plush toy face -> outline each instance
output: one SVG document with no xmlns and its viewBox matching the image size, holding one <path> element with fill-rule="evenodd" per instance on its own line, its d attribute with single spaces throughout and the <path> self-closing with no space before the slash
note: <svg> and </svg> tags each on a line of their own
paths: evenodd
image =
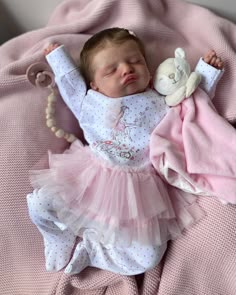
<svg viewBox="0 0 236 295">
<path fill-rule="evenodd" d="M 175 58 L 169 58 L 160 64 L 156 71 L 154 78 L 154 87 L 160 94 L 164 95 L 168 95 L 173 94 L 176 90 L 185 85 L 191 72 L 190 67 L 188 63 L 185 58 L 185 54 L 184 51 L 179 48 L 175 51 Z"/>
</svg>

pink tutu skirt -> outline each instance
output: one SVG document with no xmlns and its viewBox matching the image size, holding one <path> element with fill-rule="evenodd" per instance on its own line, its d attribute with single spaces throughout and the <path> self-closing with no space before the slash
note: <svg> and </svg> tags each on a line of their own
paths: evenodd
<svg viewBox="0 0 236 295">
<path fill-rule="evenodd" d="M 84 146 L 77 140 L 62 154 L 49 155 L 49 169 L 35 171 L 31 171 L 31 182 L 34 188 L 41 188 L 51 199 L 56 212 L 59 219 L 77 235 L 81 237 L 85 229 L 92 228 L 97 231 L 100 241 L 105 244 L 121 243 L 127 245 L 134 241 L 147 245 L 160 245 L 171 239 L 178 237 L 184 229 L 197 221 L 202 215 L 200 208 L 195 202 L 196 198 L 167 185 L 158 175 L 151 164 L 143 168 L 138 168 L 114 166 L 95 156 L 88 147 Z"/>
</svg>

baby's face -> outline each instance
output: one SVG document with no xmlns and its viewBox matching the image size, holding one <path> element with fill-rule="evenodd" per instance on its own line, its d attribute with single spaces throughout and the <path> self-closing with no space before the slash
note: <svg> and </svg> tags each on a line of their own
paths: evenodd
<svg viewBox="0 0 236 295">
<path fill-rule="evenodd" d="M 133 94 L 143 92 L 148 87 L 150 80 L 150 74 L 144 57 L 135 41 L 131 40 L 119 45 L 110 43 L 102 49 L 96 53 L 92 59 L 93 79 L 90 84 L 91 88 L 109 97 L 116 98 Z"/>
</svg>

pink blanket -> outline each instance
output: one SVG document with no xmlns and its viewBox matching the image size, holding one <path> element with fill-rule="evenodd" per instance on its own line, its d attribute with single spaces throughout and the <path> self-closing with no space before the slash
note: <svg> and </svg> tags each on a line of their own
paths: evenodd
<svg viewBox="0 0 236 295">
<path fill-rule="evenodd" d="M 46 273 L 44 265 L 43 242 L 39 233 L 28 217 L 25 194 L 31 191 L 28 176 L 28 169 L 45 167 L 46 163 L 39 160 L 46 155 L 48 149 L 58 153 L 68 146 L 63 140 L 58 140 L 45 126 L 44 114 L 47 91 L 33 87 L 28 81 L 25 74 L 28 67 L 36 61 L 44 61 L 42 50 L 50 42 L 64 43 L 69 49 L 76 60 L 79 56 L 79 52 L 85 40 L 92 34 L 102 29 L 113 26 L 125 27 L 135 32 L 146 43 L 149 66 L 153 73 L 159 62 L 172 55 L 176 47 L 184 47 L 192 66 L 197 62 L 197 58 L 213 47 L 225 61 L 225 74 L 219 85 L 213 102 L 220 114 L 232 122 L 236 120 L 236 61 L 235 57 L 236 39 L 236 26 L 229 22 L 212 14 L 205 9 L 177 0 L 127 0 L 123 1 L 113 0 L 65 0 L 54 12 L 46 27 L 23 35 L 11 40 L 0 47 L 0 122 L 1 126 L 0 181 L 0 200 L 1 204 L 0 225 L 1 246 L 0 281 L 1 294 L 37 295 L 70 294 L 122 294 L 175 295 L 204 294 L 211 295 L 220 294 L 229 295 L 236 294 L 236 257 L 235 253 L 236 241 L 236 214 L 234 206 L 224 206 L 213 198 L 202 198 L 198 201 L 208 215 L 192 229 L 187 231 L 182 237 L 169 245 L 167 253 L 160 266 L 142 276 L 134 277 L 125 277 L 99 270 L 88 268 L 79 276 L 67 276 L 62 273 Z M 58 105 L 60 124 L 69 131 L 75 132 L 81 137 L 77 123 L 61 100 Z M 226 137 L 225 140 L 230 142 L 231 138 Z"/>
<path fill-rule="evenodd" d="M 171 184 L 188 192 L 204 196 L 215 196 L 225 203 L 236 204 L 236 154 L 235 150 L 236 142 L 236 131 L 223 117 L 218 114 L 208 95 L 204 91 L 199 88 L 190 98 L 186 99 L 179 105 L 170 109 L 167 114 L 161 122 L 155 129 L 151 137 L 150 152 L 151 160 L 154 166 L 165 179 Z"/>
</svg>

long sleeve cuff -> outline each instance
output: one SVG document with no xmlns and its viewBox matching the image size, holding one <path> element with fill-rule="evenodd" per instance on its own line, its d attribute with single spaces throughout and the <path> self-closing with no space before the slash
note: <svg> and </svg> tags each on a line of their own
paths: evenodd
<svg viewBox="0 0 236 295">
<path fill-rule="evenodd" d="M 211 98 L 213 98 L 215 94 L 216 87 L 224 72 L 224 70 L 220 70 L 204 62 L 203 58 L 201 58 L 196 66 L 195 71 L 200 74 L 201 74 L 202 78 L 200 85 L 200 87 L 208 93 Z"/>
<path fill-rule="evenodd" d="M 77 68 L 77 67 L 72 59 L 65 49 L 64 45 L 61 45 L 55 49 L 46 56 L 46 59 L 52 69 L 54 73 L 57 77 L 60 77 L 72 71 Z"/>
</svg>

